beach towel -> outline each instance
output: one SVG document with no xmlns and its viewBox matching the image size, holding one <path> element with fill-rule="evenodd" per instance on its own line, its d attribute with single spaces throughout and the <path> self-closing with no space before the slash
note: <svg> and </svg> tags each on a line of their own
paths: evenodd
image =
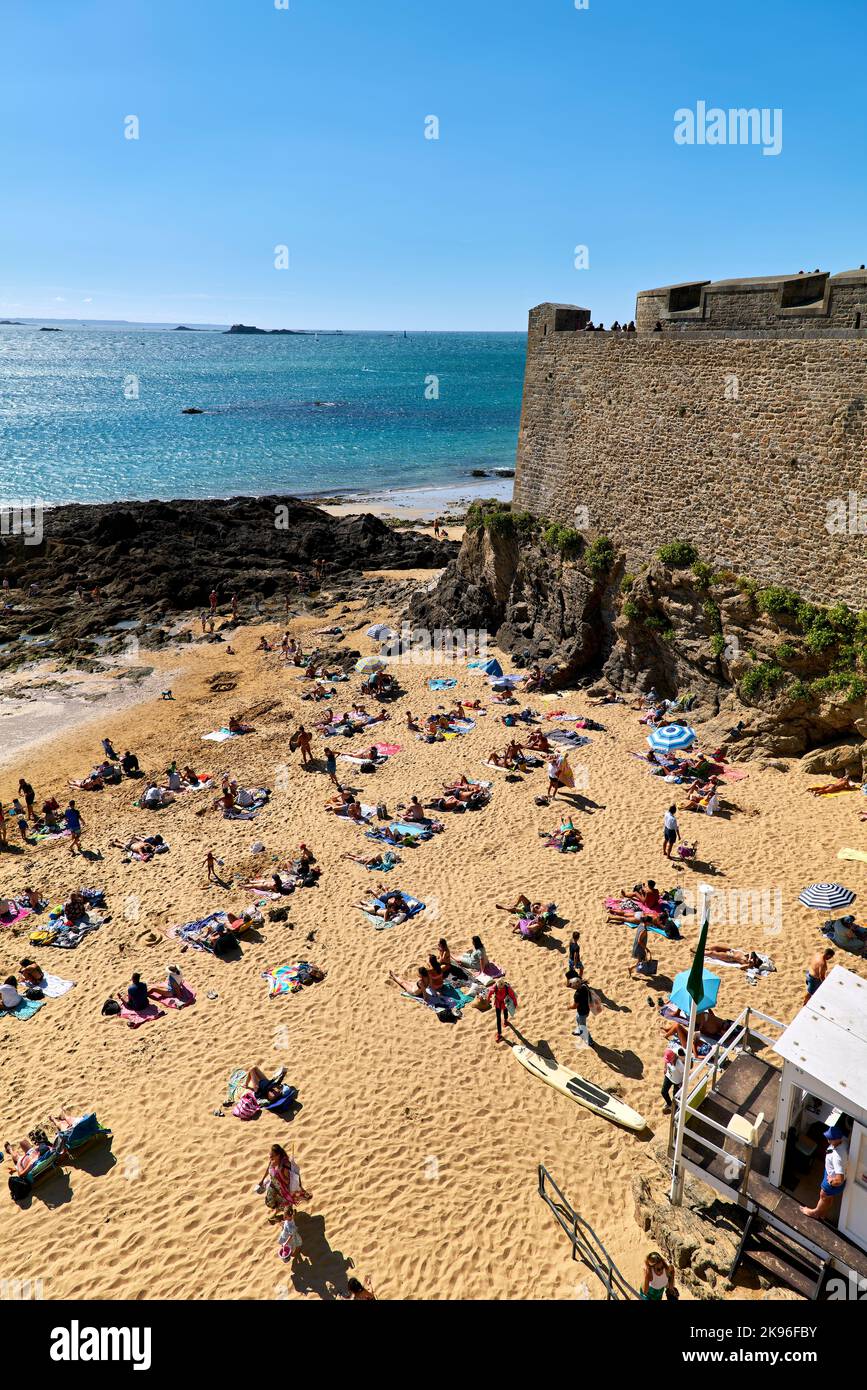
<svg viewBox="0 0 867 1390">
<path fill-rule="evenodd" d="M 578 748 L 590 743 L 592 741 L 587 737 L 568 730 L 552 730 L 546 737 L 550 742 L 565 746 L 570 749 Z"/>
<path fill-rule="evenodd" d="M 474 719 L 457 719 L 453 720 L 450 727 L 453 732 L 463 735 L 471 731 L 476 727 Z"/>
<path fill-rule="evenodd" d="M 206 734 L 201 736 L 202 740 L 220 743 L 236 737 L 243 736 L 241 732 L 236 732 L 231 730 L 226 727 L 223 727 L 218 730 Z"/>
<path fill-rule="evenodd" d="M 430 838 L 433 831 L 433 823 L 424 824 L 417 822 L 395 821 L 390 823 L 389 830 L 394 834 L 398 834 L 420 840 L 425 840 Z"/>
<path fill-rule="evenodd" d="M 215 911 L 207 916 L 192 922 L 169 928 L 166 933 L 167 938 L 179 940 L 197 949 L 201 949 L 213 953 L 213 947 L 207 942 L 199 938 L 204 928 L 221 923 L 228 928 L 229 922 L 228 912 L 223 911 Z"/>
<path fill-rule="evenodd" d="M 377 743 L 374 746 L 379 754 L 384 757 L 392 756 L 401 751 L 401 745 L 393 743 Z"/>
<path fill-rule="evenodd" d="M 439 691 L 451 688 L 457 686 L 457 679 L 449 677 L 447 678 L 432 678 L 428 680 L 428 688 L 433 691 Z"/>
<path fill-rule="evenodd" d="M 0 916 L 0 928 L 10 927 L 32 915 L 32 910 L 28 907 L 23 907 L 16 903 L 12 914 L 4 916 Z"/>
<path fill-rule="evenodd" d="M 0 1008 L 0 1017 L 13 1017 L 22 1021 L 26 1021 L 32 1017 L 47 1001 L 46 999 L 34 1000 L 23 998 L 21 1002 L 13 1009 L 4 1009 Z"/>
<path fill-rule="evenodd" d="M 177 1010 L 194 1005 L 197 997 L 195 992 L 185 981 L 180 984 L 181 996 L 169 996 L 165 997 L 160 1001 L 165 1007 Z"/>
<path fill-rule="evenodd" d="M 837 859 L 867 862 L 867 851 L 850 848 L 841 848 L 838 852 Z"/>
<path fill-rule="evenodd" d="M 135 1029 L 148 1022 L 165 1016 L 165 1012 L 153 1002 L 141 1009 L 132 1009 L 125 1005 L 121 1005 L 120 1013 L 113 1015 L 105 1015 L 104 1017 L 124 1020 L 130 1028 Z"/>
<path fill-rule="evenodd" d="M 363 914 L 375 929 L 380 930 L 386 929 L 402 924 L 424 910 L 425 904 L 410 894 L 402 893 L 406 908 L 387 921 L 371 912 L 367 912 Z M 373 900 L 376 906 L 384 907 L 382 899 L 378 898 Z"/>
<path fill-rule="evenodd" d="M 369 822 L 376 817 L 376 806 L 364 803 L 360 803 L 361 819 L 365 822 Z M 337 810 L 334 813 L 336 818 L 344 820 L 352 820 L 345 811 Z"/>
<path fill-rule="evenodd" d="M 76 986 L 74 981 L 64 979 L 55 975 L 45 972 L 44 982 L 40 986 L 46 999 L 51 998 L 58 998 Z"/>
<path fill-rule="evenodd" d="M 305 985 L 313 982 L 311 971 L 316 968 L 308 961 L 297 961 L 290 964 L 262 972 L 262 978 L 267 981 L 269 988 L 269 999 L 301 992 Z"/>
</svg>

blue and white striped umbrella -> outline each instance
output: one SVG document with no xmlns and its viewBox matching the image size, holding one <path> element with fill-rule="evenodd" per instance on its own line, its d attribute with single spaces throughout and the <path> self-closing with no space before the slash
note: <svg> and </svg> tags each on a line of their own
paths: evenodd
<svg viewBox="0 0 867 1390">
<path fill-rule="evenodd" d="M 856 893 L 840 884 L 830 883 L 813 883 L 806 888 L 799 894 L 799 901 L 806 907 L 824 912 L 847 907 L 856 899 Z"/>
<path fill-rule="evenodd" d="M 694 730 L 688 726 L 677 724 L 667 724 L 653 730 L 647 737 L 648 744 L 654 751 L 663 752 L 685 749 L 691 746 L 697 736 Z"/>
</svg>

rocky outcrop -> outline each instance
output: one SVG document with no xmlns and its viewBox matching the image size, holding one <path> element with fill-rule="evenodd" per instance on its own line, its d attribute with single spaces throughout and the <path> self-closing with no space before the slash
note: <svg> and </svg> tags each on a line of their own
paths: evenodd
<svg viewBox="0 0 867 1390">
<path fill-rule="evenodd" d="M 482 508 L 475 511 L 460 551 L 436 585 L 413 599 L 406 618 L 417 626 L 482 630 L 519 665 L 541 660 L 557 668 L 554 685 L 594 680 L 622 692 L 655 690 L 663 697 L 692 692 L 691 722 L 699 723 L 710 746 L 725 742 L 732 757 L 792 758 L 816 750 L 810 770 L 867 775 L 867 621 L 844 608 L 826 609 L 802 604 L 785 590 L 765 591 L 733 574 L 715 573 L 683 545 L 679 559 L 654 561 L 638 576 L 624 576 L 622 558 L 583 538 L 527 516 Z"/>
<path fill-rule="evenodd" d="M 799 757 L 810 750 L 817 750 L 811 771 L 849 770 L 867 778 L 867 704 L 859 676 L 837 678 L 843 652 L 851 642 L 843 633 L 817 650 L 791 615 L 763 613 L 752 588 L 734 576 L 696 574 L 694 567 L 674 568 L 657 560 L 635 579 L 622 598 L 614 627 L 615 640 L 602 674 L 617 690 L 656 690 L 664 696 L 693 691 L 705 717 L 714 721 L 708 738 L 727 742 L 732 756 Z"/>
<path fill-rule="evenodd" d="M 563 685 L 602 664 L 611 628 L 605 616 L 611 603 L 610 580 L 593 575 L 580 556 L 566 560 L 537 538 L 516 534 L 494 535 L 483 527 L 468 530 L 458 555 L 433 589 L 415 596 L 406 617 L 412 626 L 433 629 L 459 628 L 484 633 L 519 663 L 549 662 L 558 669 L 556 683 Z"/>
<path fill-rule="evenodd" d="M 298 597 L 297 574 L 315 591 L 314 562 L 324 561 L 329 601 L 365 591 L 362 571 L 439 568 L 458 552 L 455 542 L 439 542 L 415 530 L 391 528 L 372 514 L 335 517 L 309 503 L 292 498 L 268 497 L 56 507 L 46 510 L 43 519 L 44 535 L 40 545 L 25 544 L 22 535 L 0 537 L 0 574 L 10 579 L 9 608 L 0 612 L 0 667 L 20 663 L 26 654 L 68 653 L 93 634 L 105 634 L 116 624 L 135 619 L 158 630 L 170 626 L 171 615 L 204 608 L 213 588 L 224 605 L 234 592 L 247 611 L 254 604 Z M 95 585 L 100 589 L 101 602 L 89 598 Z M 82 602 L 75 598 L 79 584 L 86 595 Z M 29 595 L 31 582 L 37 584 L 36 596 Z"/>
</svg>

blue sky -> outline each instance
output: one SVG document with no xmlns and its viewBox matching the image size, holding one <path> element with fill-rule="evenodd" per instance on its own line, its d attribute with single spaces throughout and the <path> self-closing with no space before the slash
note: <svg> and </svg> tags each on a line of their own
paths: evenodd
<svg viewBox="0 0 867 1390">
<path fill-rule="evenodd" d="M 674 281 L 814 269 L 840 270 L 867 261 L 866 113 L 859 67 L 867 50 L 867 9 L 862 0 L 789 1 L 593 0 L 581 11 L 572 0 L 290 0 L 286 11 L 269 0 L 0 0 L 0 158 L 4 201 L 0 225 L 0 315 L 255 323 L 265 326 L 436 329 L 524 329 L 528 307 L 545 299 L 583 304 L 607 322 L 632 316 L 636 290 Z M 677 146 L 673 112 L 697 104 L 783 109 L 783 149 L 773 158 L 756 146 Z M 274 269 L 274 246 L 289 246 L 289 270 Z M 424 120 L 434 114 L 440 121 L 440 139 L 424 139 Z M 124 117 L 140 119 L 139 140 L 124 139 Z M 574 247 L 588 246 L 589 269 L 574 269 Z"/>
</svg>

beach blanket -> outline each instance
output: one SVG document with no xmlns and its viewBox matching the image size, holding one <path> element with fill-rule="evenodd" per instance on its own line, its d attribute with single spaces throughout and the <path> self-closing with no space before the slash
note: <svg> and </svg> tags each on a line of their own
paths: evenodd
<svg viewBox="0 0 867 1390">
<path fill-rule="evenodd" d="M 457 684 L 457 678 L 445 677 L 447 678 L 432 678 L 428 680 L 428 688 L 433 691 L 439 691 L 455 687 Z"/>
<path fill-rule="evenodd" d="M 38 1010 L 42 1008 L 47 1001 L 46 999 L 34 1000 L 23 998 L 19 1004 L 13 1009 L 6 1009 L 0 1008 L 0 1017 L 13 1017 L 22 1021 L 30 1019 Z"/>
<path fill-rule="evenodd" d="M 13 913 L 9 915 L 0 915 L 0 928 L 5 928 L 10 927 L 32 915 L 32 910 L 28 907 L 24 907 L 16 903 L 15 908 Z"/>
<path fill-rule="evenodd" d="M 177 926 L 171 927 L 167 930 L 166 935 L 169 939 L 176 939 L 194 947 L 213 953 L 212 946 L 206 941 L 201 939 L 204 929 L 219 923 L 228 927 L 229 919 L 228 913 L 224 911 L 216 911 L 201 919 Z"/>
<path fill-rule="evenodd" d="M 349 752 L 338 754 L 339 760 L 345 762 L 361 767 L 366 766 L 374 767 L 382 765 L 386 760 L 383 756 L 377 756 L 372 758 L 368 755 L 356 754 Z"/>
<path fill-rule="evenodd" d="M 270 788 L 252 788 L 245 791 L 245 801 L 236 800 L 231 809 L 224 809 L 223 814 L 224 818 L 235 820 L 251 820 L 268 802 L 270 798 Z M 246 799 L 248 797 L 253 800 Z"/>
<path fill-rule="evenodd" d="M 429 822 L 425 824 L 421 823 L 396 820 L 390 823 L 389 828 L 394 834 L 398 834 L 420 840 L 425 840 L 430 838 L 435 826 L 439 825 L 439 822 Z"/>
<path fill-rule="evenodd" d="M 376 815 L 376 806 L 364 803 L 360 803 L 361 820 L 366 823 L 370 822 Z M 334 814 L 336 818 L 346 821 L 351 819 L 344 810 L 335 810 Z"/>
<path fill-rule="evenodd" d="M 406 910 L 401 911 L 388 921 L 371 912 L 362 913 L 376 930 L 387 929 L 402 924 L 424 910 L 425 904 L 410 894 L 402 893 L 402 897 L 406 905 Z M 373 900 L 376 906 L 384 907 L 383 899 L 378 898 Z"/>
<path fill-rule="evenodd" d="M 473 730 L 476 727 L 474 719 L 456 719 L 452 721 L 450 727 L 452 731 L 458 734 L 463 735 Z"/>
<path fill-rule="evenodd" d="M 45 972 L 44 982 L 39 986 L 42 990 L 46 998 L 58 998 L 76 986 L 74 981 L 64 979 L 55 975 Z"/>
<path fill-rule="evenodd" d="M 301 992 L 305 985 L 312 982 L 311 971 L 314 967 L 308 961 L 297 961 L 286 965 L 262 972 L 262 978 L 267 981 L 269 988 L 269 999 Z"/>
<path fill-rule="evenodd" d="M 119 1013 L 114 1015 L 106 1015 L 106 1017 L 125 1021 L 131 1029 L 135 1029 L 148 1022 L 165 1016 L 165 1012 L 153 1002 L 141 1009 L 131 1009 L 125 1005 L 122 1005 Z"/>
<path fill-rule="evenodd" d="M 837 859 L 865 862 L 867 862 L 867 851 L 850 848 L 841 848 L 838 852 Z"/>
<path fill-rule="evenodd" d="M 234 732 L 224 726 L 218 730 L 205 734 L 201 736 L 202 740 L 207 741 L 212 741 L 217 743 L 221 743 L 233 738 L 244 736 L 239 732 Z"/>
<path fill-rule="evenodd" d="M 75 949 L 87 935 L 97 930 L 107 919 L 89 915 L 74 925 L 68 924 L 62 916 L 62 909 L 54 916 L 50 917 L 46 927 L 32 931 L 29 938 L 30 944 L 49 946 L 64 949 Z"/>
<path fill-rule="evenodd" d="M 666 932 L 660 924 L 660 913 L 651 911 L 635 899 L 607 897 L 603 902 L 607 910 L 615 910 L 619 912 L 632 912 L 654 918 L 653 922 L 646 922 L 648 930 L 665 936 Z M 637 925 L 636 921 L 627 920 L 623 923 L 632 929 Z"/>
<path fill-rule="evenodd" d="M 432 994 L 432 998 L 424 998 L 409 992 L 401 991 L 400 997 L 407 1001 L 421 1004 L 439 1014 L 446 1013 L 458 1017 L 462 1017 L 462 1010 L 477 997 L 473 992 L 463 993 L 452 982 L 445 982 L 441 990 Z"/>
<path fill-rule="evenodd" d="M 581 845 L 571 845 L 564 849 L 563 842 L 566 831 L 561 828 L 546 835 L 542 832 L 539 833 L 543 835 L 543 847 L 552 847 L 557 848 L 560 853 L 578 853 L 582 847 Z"/>
<path fill-rule="evenodd" d="M 389 757 L 401 751 L 401 745 L 393 743 L 378 743 L 374 745 L 377 752 L 383 757 Z"/>
<path fill-rule="evenodd" d="M 182 982 L 180 986 L 182 993 L 181 997 L 173 996 L 169 996 L 165 997 L 160 1001 L 164 1007 L 171 1008 L 177 1010 L 194 1005 L 197 997 L 195 992 L 186 982 Z"/>
<path fill-rule="evenodd" d="M 553 730 L 546 737 L 549 741 L 573 749 L 589 744 L 592 741 L 587 737 L 568 730 Z"/>
</svg>

